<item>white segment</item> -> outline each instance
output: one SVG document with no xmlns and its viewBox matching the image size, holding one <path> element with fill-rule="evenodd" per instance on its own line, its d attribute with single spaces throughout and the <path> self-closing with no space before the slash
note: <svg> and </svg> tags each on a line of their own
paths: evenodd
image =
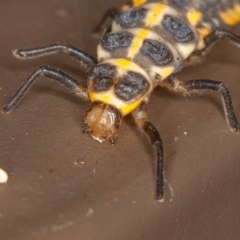
<svg viewBox="0 0 240 240">
<path fill-rule="evenodd" d="M 111 54 L 112 53 L 102 48 L 101 44 L 99 44 L 97 48 L 97 51 L 98 61 L 102 61 L 101 60 L 110 58 Z"/>
</svg>

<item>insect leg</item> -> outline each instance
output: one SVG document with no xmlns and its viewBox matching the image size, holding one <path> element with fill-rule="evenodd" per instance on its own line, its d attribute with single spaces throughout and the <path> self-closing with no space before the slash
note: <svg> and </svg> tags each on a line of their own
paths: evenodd
<svg viewBox="0 0 240 240">
<path fill-rule="evenodd" d="M 38 78 L 40 76 L 44 76 L 48 78 L 53 79 L 60 83 L 64 85 L 68 88 L 73 91 L 82 98 L 86 100 L 88 99 L 88 97 L 86 89 L 79 85 L 79 84 L 76 80 L 64 73 L 60 71 L 54 69 L 47 66 L 43 66 L 36 69 L 28 78 L 13 96 L 5 106 L 4 108 L 4 112 L 8 112 L 12 110 L 20 101 L 30 88 L 33 84 Z"/>
<path fill-rule="evenodd" d="M 180 93 L 184 95 L 189 95 L 192 93 L 196 93 L 207 90 L 211 90 L 218 91 L 222 96 L 223 103 L 225 115 L 227 121 L 231 129 L 235 131 L 239 131 L 240 130 L 240 126 L 234 111 L 229 91 L 225 85 L 220 81 L 216 81 L 207 79 L 192 80 L 184 81 L 180 81 L 174 76 L 173 76 L 168 79 L 168 85 L 162 84 L 160 85 L 167 87 L 167 88 L 172 90 L 172 91 Z"/>
<path fill-rule="evenodd" d="M 216 41 L 222 38 L 226 38 L 230 40 L 232 42 L 240 46 L 240 36 L 230 31 L 223 29 L 216 29 L 216 30 L 207 37 L 206 36 L 205 42 L 207 46 L 207 47 L 211 47 Z"/>
<path fill-rule="evenodd" d="M 115 8 L 111 8 L 107 10 L 104 14 L 98 25 L 97 25 L 93 31 L 93 33 L 99 35 L 105 31 L 108 32 L 110 31 L 111 26 L 113 19 L 118 13 L 119 11 Z"/>
<path fill-rule="evenodd" d="M 211 49 L 217 42 L 219 40 L 222 38 L 226 38 L 230 40 L 233 43 L 240 47 L 240 36 L 230 31 L 222 29 L 218 29 L 213 32 L 207 37 L 205 39 L 205 43 L 206 47 L 202 50 L 198 50 L 193 53 L 189 58 L 185 60 L 185 66 L 190 66 L 203 62 L 203 61 L 210 51 Z"/>
<path fill-rule="evenodd" d="M 206 46 L 203 50 L 195 51 L 193 55 L 193 56 L 197 56 L 202 57 L 206 56 L 214 45 L 214 44 L 218 43 L 216 42 L 222 38 L 226 38 L 239 47 L 240 47 L 240 36 L 230 31 L 223 29 L 216 29 L 216 30 L 212 32 L 209 36 L 206 37 L 204 41 Z"/>
<path fill-rule="evenodd" d="M 13 51 L 13 55 L 17 58 L 24 59 L 24 60 L 28 58 L 35 58 L 44 56 L 57 53 L 61 51 L 71 56 L 77 60 L 81 63 L 85 69 L 90 68 L 95 65 L 97 61 L 92 57 L 83 51 L 74 47 L 70 45 L 60 44 L 50 44 L 52 45 L 45 46 L 29 49 L 17 49 Z"/>
<path fill-rule="evenodd" d="M 140 130 L 144 131 L 149 138 L 153 147 L 155 148 L 156 156 L 155 168 L 156 182 L 156 197 L 159 202 L 161 202 L 165 199 L 163 198 L 164 192 L 164 186 L 163 165 L 163 148 L 162 141 L 160 135 L 158 131 L 152 123 L 147 120 L 146 106 L 145 102 L 133 112 L 133 117 L 137 125 Z"/>
</svg>

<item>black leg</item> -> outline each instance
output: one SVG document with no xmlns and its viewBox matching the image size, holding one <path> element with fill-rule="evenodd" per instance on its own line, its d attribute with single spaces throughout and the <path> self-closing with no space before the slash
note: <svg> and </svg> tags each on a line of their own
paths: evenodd
<svg viewBox="0 0 240 240">
<path fill-rule="evenodd" d="M 163 170 L 164 172 L 163 165 L 163 147 L 161 138 L 159 133 L 152 123 L 147 120 L 147 116 L 145 107 L 145 103 L 133 112 L 133 116 L 137 125 L 139 129 L 144 131 L 149 138 L 153 147 L 155 148 L 156 154 L 155 170 L 156 180 L 156 197 L 157 201 L 162 202 L 164 201 L 164 181 Z"/>
<path fill-rule="evenodd" d="M 195 90 L 214 90 L 220 92 L 222 95 L 223 103 L 225 111 L 226 118 L 230 126 L 234 131 L 238 131 L 239 129 L 239 124 L 234 111 L 232 103 L 231 98 L 229 91 L 225 85 L 223 83 L 219 81 L 207 80 L 190 80 L 185 83 L 185 87 L 190 91 Z"/>
<path fill-rule="evenodd" d="M 217 29 L 210 34 L 210 35 L 205 38 L 205 43 L 206 47 L 202 50 L 194 52 L 194 55 L 199 56 L 206 56 L 214 45 L 218 42 L 217 41 L 221 39 L 221 38 L 225 38 L 229 40 L 233 43 L 237 45 L 239 48 L 240 44 L 240 36 L 230 31 L 223 29 Z"/>
<path fill-rule="evenodd" d="M 240 36 L 230 31 L 223 29 L 218 29 L 214 31 L 204 39 L 206 47 L 202 50 L 198 50 L 193 53 L 186 61 L 185 59 L 185 65 L 188 66 L 194 65 L 197 63 L 201 63 L 204 59 L 208 54 L 213 46 L 222 38 L 226 38 L 230 40 L 233 43 L 240 47 Z"/>
<path fill-rule="evenodd" d="M 240 126 L 235 114 L 232 103 L 231 98 L 229 91 L 225 85 L 222 82 L 205 79 L 194 80 L 190 80 L 182 82 L 173 76 L 173 77 L 169 78 L 168 81 L 169 85 L 161 84 L 159 85 L 165 86 L 171 90 L 186 95 L 196 92 L 196 93 L 202 91 L 207 90 L 211 90 L 218 91 L 222 96 L 223 104 L 225 112 L 225 116 L 227 121 L 228 122 L 231 129 L 235 131 L 239 131 L 240 130 Z"/>
<path fill-rule="evenodd" d="M 217 29 L 205 39 L 205 42 L 207 46 L 211 46 L 212 45 L 218 40 L 222 38 L 226 38 L 230 40 L 232 42 L 240 46 L 240 36 L 230 31 L 223 29 Z"/>
<path fill-rule="evenodd" d="M 83 51 L 72 46 L 63 44 L 54 44 L 46 46 L 45 46 L 29 49 L 18 49 L 13 51 L 14 56 L 21 59 L 33 58 L 40 57 L 48 55 L 57 53 L 61 51 L 68 54 L 69 55 L 76 59 L 86 68 L 90 68 L 96 64 L 97 63 L 96 59 L 93 58 Z"/>
<path fill-rule="evenodd" d="M 30 88 L 33 84 L 38 78 L 40 76 L 44 76 L 48 78 L 53 79 L 60 83 L 64 85 L 71 90 L 81 97 L 86 100 L 88 99 L 87 90 L 82 87 L 81 87 L 77 81 L 66 74 L 60 71 L 50 68 L 46 66 L 44 66 L 35 70 L 23 84 L 18 90 L 12 97 L 9 101 L 4 108 L 4 112 L 8 112 L 12 110 L 20 101 Z"/>
<path fill-rule="evenodd" d="M 119 11 L 115 8 L 111 8 L 106 11 L 98 25 L 97 25 L 93 31 L 93 33 L 97 34 L 98 35 L 104 32 L 109 32 L 111 28 L 111 24 L 114 18 L 118 13 Z"/>
<path fill-rule="evenodd" d="M 158 201 L 163 201 L 164 187 L 163 180 L 163 147 L 161 139 L 159 134 L 157 130 L 151 122 L 147 121 L 146 121 L 143 126 L 143 129 L 150 139 L 150 140 L 156 151 L 156 161 L 155 165 L 156 177 L 156 197 Z"/>
</svg>

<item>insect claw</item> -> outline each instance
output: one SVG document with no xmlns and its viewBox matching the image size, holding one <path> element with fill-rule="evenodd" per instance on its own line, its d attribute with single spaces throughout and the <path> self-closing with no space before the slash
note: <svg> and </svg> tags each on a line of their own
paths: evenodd
<svg viewBox="0 0 240 240">
<path fill-rule="evenodd" d="M 22 52 L 22 51 L 18 49 L 14 49 L 12 52 L 12 53 L 14 56 L 15 57 L 21 59 L 26 57 Z"/>
</svg>

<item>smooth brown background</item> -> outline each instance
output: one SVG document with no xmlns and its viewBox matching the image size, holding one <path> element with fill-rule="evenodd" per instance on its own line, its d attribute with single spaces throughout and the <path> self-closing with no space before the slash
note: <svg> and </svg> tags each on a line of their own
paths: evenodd
<svg viewBox="0 0 240 240">
<path fill-rule="evenodd" d="M 81 132 L 81 126 L 88 104 L 73 96 L 63 87 L 54 82 L 41 78 L 12 113 L 0 115 L 0 166 L 10 174 L 8 183 L 0 186 L 0 240 L 81 239 L 88 240 L 129 239 L 133 240 L 184 239 L 226 239 L 231 240 L 240 238 L 239 218 L 240 206 L 240 135 L 230 131 L 225 121 L 220 96 L 216 93 L 185 98 L 169 93 L 161 89 L 156 89 L 149 104 L 149 117 L 160 131 L 164 143 L 165 157 L 165 173 L 174 193 L 172 202 L 170 189 L 166 186 L 166 198 L 164 203 L 158 205 L 154 200 L 153 153 L 146 140 L 137 130 L 131 118 L 126 118 L 119 132 L 119 137 L 115 146 L 100 144 Z M 77 64 L 64 54 L 26 61 L 17 60 L 11 55 L 11 51 L 16 48 L 38 46 L 56 42 L 61 42 L 73 44 L 96 56 L 97 39 L 90 33 L 107 8 L 120 5 L 122 1 L 103 1 L 87 0 L 69 1 L 65 0 L 17 1 L 9 0 L 0 2 L 0 105 L 1 109 L 22 82 L 36 67 L 45 64 L 59 68 L 85 82 L 84 76 L 80 72 Z M 213 50 L 207 61 L 202 65 L 189 68 L 178 76 L 182 79 L 209 78 L 223 81 L 230 89 L 236 114 L 240 120 L 240 50 L 223 40 Z"/>
</svg>

